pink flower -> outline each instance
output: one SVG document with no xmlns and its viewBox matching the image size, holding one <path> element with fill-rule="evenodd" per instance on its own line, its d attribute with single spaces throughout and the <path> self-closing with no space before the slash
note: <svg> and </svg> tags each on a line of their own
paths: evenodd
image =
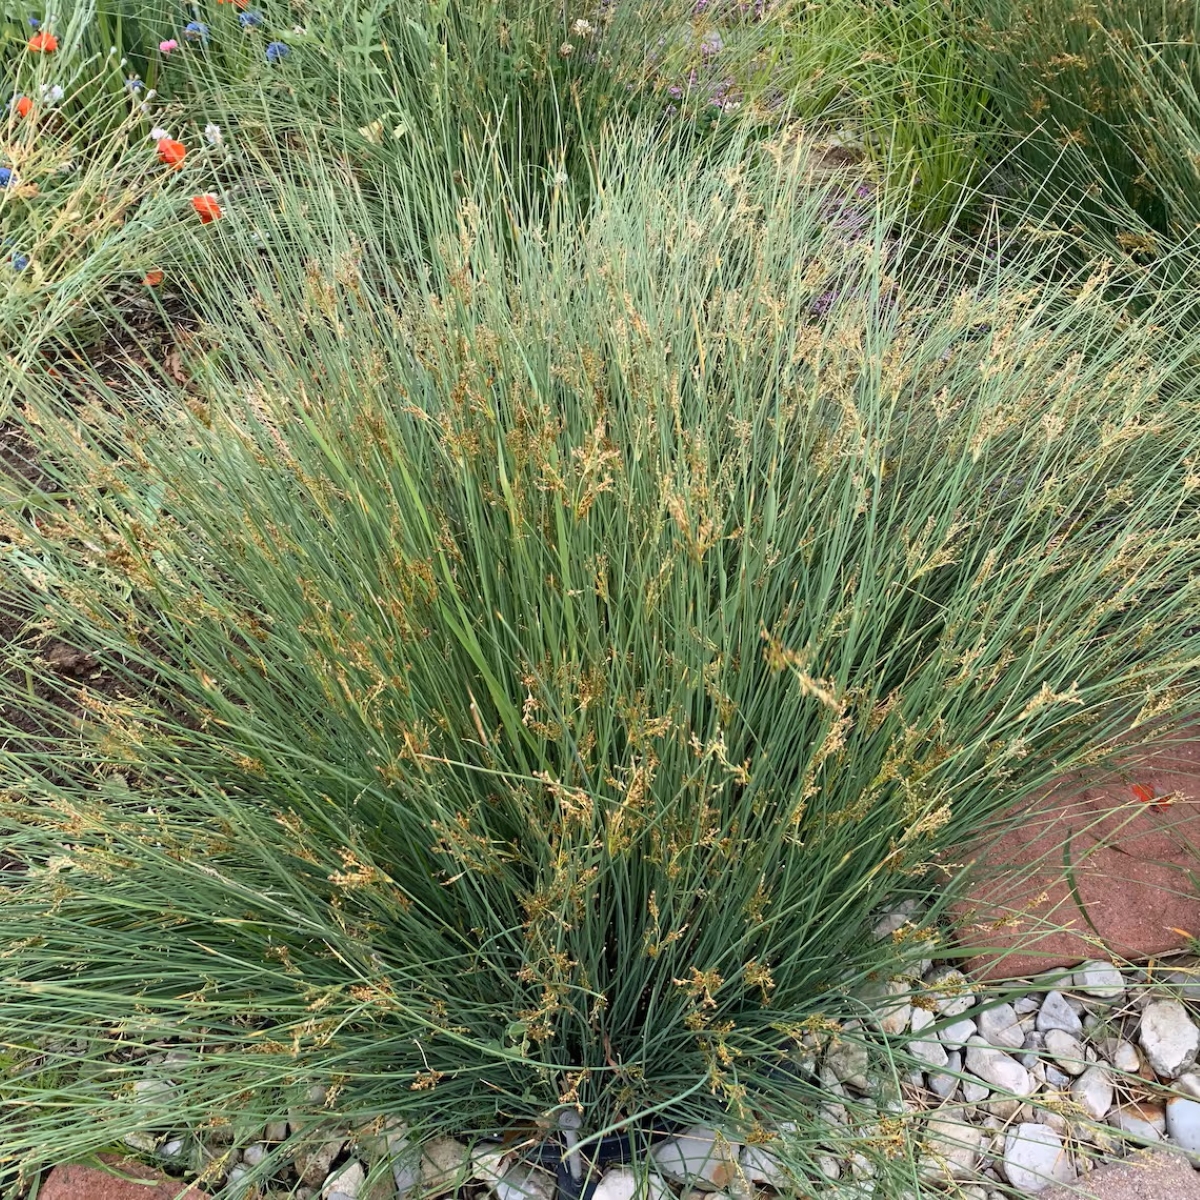
<svg viewBox="0 0 1200 1200">
<path fill-rule="evenodd" d="M 178 42 L 174 39 L 168 39 L 160 42 L 159 47 L 160 52 L 165 55 L 169 54 L 178 48 Z"/>
</svg>

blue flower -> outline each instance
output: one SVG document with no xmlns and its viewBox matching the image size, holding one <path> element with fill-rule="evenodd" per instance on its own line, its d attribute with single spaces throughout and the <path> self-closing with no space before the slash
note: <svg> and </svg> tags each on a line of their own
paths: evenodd
<svg viewBox="0 0 1200 1200">
<path fill-rule="evenodd" d="M 142 90 L 144 86 L 143 82 L 136 75 L 125 79 L 125 89 L 133 93 L 136 93 Z"/>
<path fill-rule="evenodd" d="M 265 52 L 266 59 L 268 63 L 275 64 L 279 63 L 291 53 L 291 48 L 285 43 L 278 41 L 273 41 L 267 45 Z"/>
<path fill-rule="evenodd" d="M 197 21 L 192 21 L 187 24 L 184 29 L 184 35 L 187 39 L 203 43 L 207 43 L 209 36 L 209 27 L 204 23 Z"/>
<path fill-rule="evenodd" d="M 12 267 L 15 271 L 23 271 L 29 264 L 30 258 L 27 254 L 19 253 L 14 253 L 10 259 Z"/>
<path fill-rule="evenodd" d="M 243 29 L 247 29 L 263 25 L 263 14 L 256 10 L 243 12 L 238 14 L 238 23 Z"/>
<path fill-rule="evenodd" d="M 4 166 L 0 166 L 0 188 L 6 188 L 11 184 L 14 178 L 14 170 L 10 167 Z"/>
<path fill-rule="evenodd" d="M 39 28 L 41 24 L 40 19 L 31 15 L 28 19 L 28 25 L 35 30 Z"/>
</svg>

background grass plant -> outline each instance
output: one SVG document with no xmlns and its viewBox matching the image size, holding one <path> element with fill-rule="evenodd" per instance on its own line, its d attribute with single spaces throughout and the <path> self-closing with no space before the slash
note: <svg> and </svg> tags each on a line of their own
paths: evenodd
<svg viewBox="0 0 1200 1200">
<path fill-rule="evenodd" d="M 1119 0 L 1081 6 L 1068 3 L 1030 5 L 988 0 L 980 6 L 979 63 L 1003 128 L 1015 137 L 1014 159 L 1031 195 L 1045 187 L 1044 197 L 1077 197 L 1069 217 L 1127 252 L 1147 251 L 1161 238 L 1195 233 L 1194 166 L 1188 147 L 1195 130 L 1194 98 L 1200 81 L 1200 62 L 1196 48 L 1200 17 L 1194 5 L 1174 2 L 1151 5 Z"/>
</svg>

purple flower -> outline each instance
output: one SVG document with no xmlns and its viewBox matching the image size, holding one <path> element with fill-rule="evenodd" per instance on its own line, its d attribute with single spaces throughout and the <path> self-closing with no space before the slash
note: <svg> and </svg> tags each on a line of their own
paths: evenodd
<svg viewBox="0 0 1200 1200">
<path fill-rule="evenodd" d="M 264 18 L 262 13 L 256 10 L 252 10 L 240 13 L 237 18 L 239 25 L 244 29 L 262 26 Z"/>
<path fill-rule="evenodd" d="M 725 111 L 731 111 L 737 107 L 742 98 L 741 93 L 737 89 L 737 80 L 732 77 L 726 77 L 709 90 L 709 104 Z"/>
<path fill-rule="evenodd" d="M 184 35 L 188 40 L 197 41 L 203 44 L 207 44 L 209 37 L 209 27 L 204 23 L 197 21 L 192 21 L 187 24 L 184 29 Z"/>
<path fill-rule="evenodd" d="M 277 64 L 291 54 L 291 48 L 287 44 L 280 41 L 273 41 L 267 45 L 265 52 L 265 56 L 268 63 L 273 64 Z"/>
<path fill-rule="evenodd" d="M 828 290 L 816 298 L 809 307 L 809 314 L 820 317 L 825 316 L 839 299 L 840 293 L 836 290 Z"/>
<path fill-rule="evenodd" d="M 829 224 L 834 232 L 842 234 L 851 241 L 855 241 L 862 236 L 870 225 L 871 219 L 869 214 L 854 206 L 846 204 L 838 199 L 831 199 L 821 206 L 819 215 L 821 220 Z"/>
<path fill-rule="evenodd" d="M 6 188 L 11 184 L 14 178 L 14 172 L 12 168 L 7 166 L 0 166 L 0 188 Z"/>
<path fill-rule="evenodd" d="M 25 270 L 29 264 L 31 258 L 27 255 L 22 253 L 14 253 L 10 259 L 13 270 L 19 272 Z"/>
</svg>

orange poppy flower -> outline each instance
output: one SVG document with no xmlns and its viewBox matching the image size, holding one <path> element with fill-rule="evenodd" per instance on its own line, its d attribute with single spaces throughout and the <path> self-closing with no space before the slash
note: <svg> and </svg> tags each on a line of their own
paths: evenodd
<svg viewBox="0 0 1200 1200">
<path fill-rule="evenodd" d="M 150 269 L 141 281 L 144 286 L 151 287 L 157 287 L 163 282 L 164 274 L 162 270 L 158 269 Z"/>
<path fill-rule="evenodd" d="M 1164 811 L 1170 806 L 1171 800 L 1169 796 L 1156 796 L 1152 790 L 1140 784 L 1134 784 L 1132 789 L 1136 799 L 1143 803 L 1149 804 L 1152 812 L 1159 813 Z"/>
<path fill-rule="evenodd" d="M 32 112 L 34 107 L 31 99 L 26 96 L 20 96 L 16 101 L 14 106 L 15 110 L 19 117 L 24 118 L 29 116 Z"/>
<path fill-rule="evenodd" d="M 192 207 L 199 217 L 202 224 L 208 224 L 221 218 L 224 214 L 215 196 L 208 194 L 193 196 L 191 202 Z"/>
<path fill-rule="evenodd" d="M 168 137 L 163 137 L 157 141 L 157 151 L 159 159 L 162 163 L 176 170 L 181 169 L 187 152 L 185 146 L 181 143 Z"/>
<path fill-rule="evenodd" d="M 31 52 L 40 53 L 52 53 L 58 50 L 58 40 L 55 35 L 40 30 L 28 40 L 28 47 Z"/>
</svg>

